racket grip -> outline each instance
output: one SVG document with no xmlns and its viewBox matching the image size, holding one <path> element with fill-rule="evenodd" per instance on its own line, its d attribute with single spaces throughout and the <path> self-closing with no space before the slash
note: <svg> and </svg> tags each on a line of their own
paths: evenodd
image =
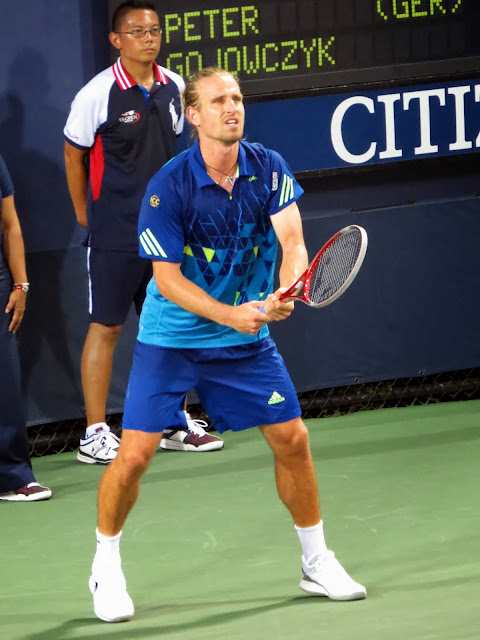
<svg viewBox="0 0 480 640">
<path fill-rule="evenodd" d="M 263 313 L 266 313 L 264 305 L 263 305 L 259 307 L 258 310 L 259 311 Z"/>
</svg>

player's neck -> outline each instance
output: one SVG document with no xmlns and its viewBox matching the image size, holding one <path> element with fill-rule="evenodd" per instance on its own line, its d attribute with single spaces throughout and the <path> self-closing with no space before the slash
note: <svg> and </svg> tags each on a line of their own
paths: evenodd
<svg viewBox="0 0 480 640">
<path fill-rule="evenodd" d="M 237 142 L 231 145 L 226 145 L 217 141 L 206 141 L 201 139 L 199 141 L 201 154 L 206 165 L 215 169 L 220 173 L 227 174 L 238 161 L 239 143 Z"/>
<path fill-rule="evenodd" d="M 125 59 L 122 56 L 121 61 L 124 68 L 135 82 L 149 90 L 152 88 L 155 78 L 153 66 L 152 62 L 141 62 L 130 59 L 131 58 Z"/>
</svg>

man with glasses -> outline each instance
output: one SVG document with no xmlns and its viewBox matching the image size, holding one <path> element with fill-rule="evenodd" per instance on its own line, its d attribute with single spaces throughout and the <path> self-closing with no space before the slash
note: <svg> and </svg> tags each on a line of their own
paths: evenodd
<svg viewBox="0 0 480 640">
<path fill-rule="evenodd" d="M 115 345 L 132 303 L 140 314 L 147 284 L 152 276 L 151 262 L 138 257 L 137 221 L 142 198 L 149 180 L 176 153 L 176 137 L 182 132 L 184 119 L 181 95 L 185 85 L 180 76 L 158 65 L 155 60 L 159 53 L 161 41 L 159 18 L 153 3 L 133 0 L 121 3 L 113 15 L 110 42 L 121 53 L 115 64 L 94 77 L 75 97 L 64 131 L 67 182 L 78 222 L 88 229 L 89 310 L 90 324 L 83 350 L 81 369 L 87 419 L 87 429 L 77 456 L 78 461 L 90 464 L 109 464 L 116 456 L 120 441 L 110 430 L 105 420 L 107 396 L 110 384 Z M 180 424 L 166 433 L 160 446 L 165 449 L 189 451 L 207 451 L 221 449 L 224 441 L 204 431 L 200 422 L 192 420 L 186 413 Z"/>
</svg>

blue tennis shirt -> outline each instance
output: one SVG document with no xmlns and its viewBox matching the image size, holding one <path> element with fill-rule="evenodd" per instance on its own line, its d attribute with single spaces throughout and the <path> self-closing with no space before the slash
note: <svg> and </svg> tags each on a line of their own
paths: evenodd
<svg viewBox="0 0 480 640">
<path fill-rule="evenodd" d="M 214 182 L 208 174 L 197 141 L 191 148 L 174 158 L 158 171 L 149 182 L 141 208 L 138 228 L 140 256 L 181 265 L 182 274 L 219 301 L 229 305 L 238 305 L 248 301 L 263 300 L 272 292 L 278 243 L 270 218 L 299 198 L 304 193 L 287 164 L 279 154 L 260 145 L 243 142 L 239 143 L 238 174 L 231 194 Z M 141 315 L 138 340 L 143 343 L 176 348 L 203 348 L 236 346 L 258 341 L 270 334 L 266 324 L 256 336 L 243 334 L 185 310 L 161 296 L 153 278 L 147 288 L 147 295 Z"/>
</svg>

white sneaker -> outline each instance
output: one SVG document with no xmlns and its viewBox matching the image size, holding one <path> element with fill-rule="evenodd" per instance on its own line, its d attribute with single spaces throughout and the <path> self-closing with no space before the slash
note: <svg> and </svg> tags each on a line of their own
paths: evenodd
<svg viewBox="0 0 480 640">
<path fill-rule="evenodd" d="M 300 583 L 300 588 L 308 593 L 322 596 L 326 596 L 333 600 L 343 601 L 361 599 L 366 598 L 367 594 L 365 587 L 354 581 L 347 573 L 340 564 L 331 550 L 325 554 L 317 557 L 308 566 L 303 556 L 302 560 L 303 578 Z"/>
<path fill-rule="evenodd" d="M 120 440 L 115 434 L 111 433 L 109 426 L 105 424 L 96 431 L 92 436 L 80 440 L 80 448 L 77 456 L 77 460 L 88 464 L 108 464 L 116 457 L 118 449 L 120 445 Z"/>
<path fill-rule="evenodd" d="M 123 572 L 119 566 L 107 576 L 101 577 L 93 575 L 93 568 L 92 575 L 89 580 L 89 587 L 93 596 L 94 612 L 97 617 L 102 620 L 108 622 L 120 622 L 130 620 L 134 614 L 134 605 L 127 591 L 125 578 Z"/>
<path fill-rule="evenodd" d="M 223 448 L 224 444 L 222 439 L 207 432 L 204 428 L 208 426 L 205 421 L 192 419 L 186 411 L 187 429 L 172 430 L 168 429 L 164 431 L 160 444 L 160 448 L 168 450 L 187 451 L 194 451 L 198 452 L 219 450 Z"/>
</svg>

